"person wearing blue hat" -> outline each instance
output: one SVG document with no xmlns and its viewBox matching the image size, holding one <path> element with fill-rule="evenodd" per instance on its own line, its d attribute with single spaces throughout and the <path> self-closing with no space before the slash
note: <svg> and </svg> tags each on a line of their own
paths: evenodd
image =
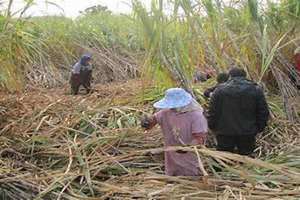
<svg viewBox="0 0 300 200">
<path fill-rule="evenodd" d="M 148 130 L 152 128 L 157 124 L 159 124 L 162 130 L 164 137 L 164 147 L 190 145 L 205 145 L 206 136 L 208 129 L 207 121 L 203 114 L 203 109 L 189 93 L 183 89 L 179 88 L 172 88 L 167 90 L 163 99 L 155 103 L 154 107 L 161 110 L 150 117 L 144 117 L 141 122 L 142 127 Z M 199 166 L 199 161 L 197 157 L 194 153 L 181 151 L 165 151 L 165 173 L 170 176 L 197 176 L 201 175 L 201 166 Z"/>
<path fill-rule="evenodd" d="M 80 86 L 82 85 L 86 90 L 87 94 L 90 93 L 91 89 L 92 69 L 92 67 L 90 63 L 91 59 L 92 59 L 90 54 L 86 54 L 81 57 L 80 61 L 75 64 L 72 68 L 72 72 L 70 82 L 71 87 L 71 91 L 73 95 L 77 95 L 79 91 Z"/>
</svg>

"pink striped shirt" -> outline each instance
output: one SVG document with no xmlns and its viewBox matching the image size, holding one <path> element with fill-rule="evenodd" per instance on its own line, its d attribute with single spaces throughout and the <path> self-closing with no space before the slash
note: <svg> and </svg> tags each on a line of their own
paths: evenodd
<svg viewBox="0 0 300 200">
<path fill-rule="evenodd" d="M 193 139 L 193 135 L 198 134 L 206 134 L 208 130 L 207 121 L 203 114 L 203 110 L 198 110 L 187 112 L 182 113 L 171 110 L 163 110 L 156 113 L 155 117 L 159 125 L 161 126 L 164 137 L 164 143 L 165 147 L 171 146 L 190 145 Z M 172 176 L 197 176 L 201 175 L 200 173 L 198 161 L 196 155 L 190 152 L 188 153 L 165 152 L 165 171 L 167 175 Z"/>
</svg>

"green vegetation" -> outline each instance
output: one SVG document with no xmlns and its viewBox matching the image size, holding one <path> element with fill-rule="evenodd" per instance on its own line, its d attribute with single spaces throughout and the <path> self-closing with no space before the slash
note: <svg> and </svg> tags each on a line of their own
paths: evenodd
<svg viewBox="0 0 300 200">
<path fill-rule="evenodd" d="M 136 65 L 134 57 L 136 52 L 140 50 L 139 40 L 136 38 L 138 29 L 129 17 L 114 15 L 104 9 L 97 12 L 86 12 L 81 16 L 74 20 L 64 17 L 53 16 L 45 17 L 19 18 L 11 18 L 2 13 L 0 20 L 0 38 L 1 42 L 0 63 L 1 67 L 0 72 L 0 83 L 2 87 L 11 91 L 21 90 L 26 83 L 33 84 L 37 86 L 50 87 L 62 85 L 67 82 L 71 66 L 76 62 L 81 53 L 86 52 L 90 52 L 94 54 L 95 62 L 95 68 L 99 69 L 96 77 L 96 81 L 101 82 L 108 82 L 114 80 L 123 80 L 136 75 L 137 71 Z"/>
<path fill-rule="evenodd" d="M 129 56 L 132 65 L 127 66 L 134 75 L 136 71 L 136 64 L 144 60 L 143 74 L 151 74 L 156 73 L 160 83 L 167 85 L 174 84 L 174 81 L 183 86 L 190 88 L 190 80 L 195 69 L 215 68 L 218 72 L 234 65 L 239 65 L 247 69 L 252 79 L 261 80 L 265 78 L 276 55 L 281 54 L 287 59 L 291 61 L 291 53 L 299 41 L 300 5 L 298 0 L 266 1 L 266 5 L 260 5 L 257 0 L 231 2 L 208 0 L 176 0 L 169 2 L 161 0 L 152 0 L 151 10 L 147 10 L 139 1 L 135 0 L 133 4 L 133 15 L 115 15 L 102 6 L 89 8 L 79 17 L 73 20 L 63 17 L 48 17 L 18 18 L 10 15 L 9 9 L 2 12 L 0 19 L 1 49 L 0 55 L 1 67 L 1 86 L 11 91 L 20 90 L 25 83 L 32 83 L 46 87 L 51 87 L 63 84 L 68 78 L 69 67 L 74 63 L 81 52 L 90 51 L 96 55 L 110 51 L 126 63 Z M 116 58 L 113 71 L 119 71 L 123 66 L 119 65 Z M 104 81 L 108 81 L 118 76 L 116 72 L 112 75 L 108 74 Z M 21 13 L 25 13 L 27 8 L 31 6 L 33 1 L 29 1 L 28 5 Z M 286 71 L 285 66 L 281 66 L 282 70 Z M 168 8 L 168 12 L 164 11 Z"/>
<path fill-rule="evenodd" d="M 151 62 L 152 66 L 164 67 L 176 77 L 184 86 L 188 87 L 188 82 L 191 78 L 191 72 L 197 67 L 201 69 L 212 67 L 219 71 L 223 70 L 234 65 L 238 65 L 246 68 L 250 75 L 255 80 L 262 80 L 269 69 L 275 55 L 280 54 L 284 54 L 289 60 L 291 57 L 291 53 L 299 40 L 299 13 L 296 9 L 300 7 L 298 1 L 283 1 L 279 3 L 269 1 L 265 9 L 255 0 L 231 2 L 208 0 L 189 1 L 181 0 L 175 0 L 173 4 L 172 15 L 164 15 L 163 1 L 153 1 L 151 12 L 149 14 L 138 1 L 134 1 L 134 10 L 139 19 L 144 31 L 144 35 L 145 47 L 147 51 L 147 61 Z M 291 4 L 293 8 L 288 10 L 287 7 L 291 8 Z"/>
</svg>

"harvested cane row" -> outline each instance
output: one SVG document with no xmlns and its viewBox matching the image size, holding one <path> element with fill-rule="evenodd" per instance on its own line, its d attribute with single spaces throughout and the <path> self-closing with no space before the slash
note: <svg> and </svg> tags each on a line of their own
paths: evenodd
<svg viewBox="0 0 300 200">
<path fill-rule="evenodd" d="M 139 118 L 146 109 L 139 106 L 116 106 L 113 102 L 126 102 L 127 94 L 122 94 L 122 89 L 118 89 L 120 98 L 109 92 L 107 98 L 99 97 L 99 91 L 87 97 L 78 96 L 60 95 L 61 90 L 50 93 L 33 92 L 29 95 L 13 96 L 0 101 L 2 119 L 0 137 L 0 191 L 1 199 L 97 199 L 138 199 L 252 199 L 300 199 L 300 124 L 290 124 L 284 120 L 274 119 L 265 133 L 261 135 L 258 142 L 260 147 L 256 151 L 258 160 L 233 154 L 215 151 L 204 147 L 175 147 L 171 149 L 162 149 L 162 137 L 159 129 L 146 133 L 139 127 Z M 206 169 L 210 174 L 207 178 L 177 177 L 170 177 L 164 176 L 163 159 L 163 151 L 173 150 L 179 148 L 197 153 L 203 161 Z M 137 95 L 131 89 L 130 95 Z M 130 86 L 124 86 L 127 91 Z"/>
</svg>

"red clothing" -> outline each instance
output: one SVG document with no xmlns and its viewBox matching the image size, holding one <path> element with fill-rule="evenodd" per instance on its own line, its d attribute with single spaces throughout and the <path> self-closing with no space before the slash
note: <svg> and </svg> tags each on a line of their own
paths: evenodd
<svg viewBox="0 0 300 200">
<path fill-rule="evenodd" d="M 297 53 L 294 58 L 295 60 L 295 68 L 298 73 L 300 73 L 300 53 Z"/>
</svg>

